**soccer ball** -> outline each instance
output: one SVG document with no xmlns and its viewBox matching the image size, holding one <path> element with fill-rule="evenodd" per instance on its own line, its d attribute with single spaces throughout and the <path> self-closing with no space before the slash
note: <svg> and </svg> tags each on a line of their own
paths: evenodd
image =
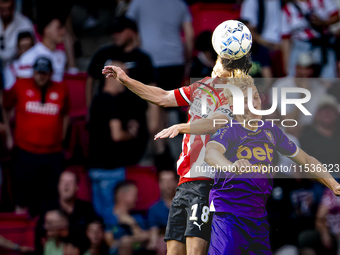
<svg viewBox="0 0 340 255">
<path fill-rule="evenodd" d="M 235 60 L 240 59 L 250 51 L 252 44 L 252 36 L 250 31 L 246 25 L 239 21 L 235 20 L 229 20 L 224 22 L 217 26 L 213 33 L 212 40 L 213 47 L 216 52 L 220 57 Z"/>
</svg>

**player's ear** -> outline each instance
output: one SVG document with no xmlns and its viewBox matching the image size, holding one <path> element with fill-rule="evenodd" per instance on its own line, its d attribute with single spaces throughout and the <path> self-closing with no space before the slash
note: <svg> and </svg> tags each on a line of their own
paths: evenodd
<svg viewBox="0 0 340 255">
<path fill-rule="evenodd" d="M 230 109 L 233 113 L 233 105 L 230 105 Z"/>
</svg>

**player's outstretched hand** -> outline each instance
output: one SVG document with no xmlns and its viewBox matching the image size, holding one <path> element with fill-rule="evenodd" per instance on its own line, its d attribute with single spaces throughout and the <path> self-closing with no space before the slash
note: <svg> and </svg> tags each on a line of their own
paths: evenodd
<svg viewBox="0 0 340 255">
<path fill-rule="evenodd" d="M 160 132 L 154 136 L 154 140 L 168 138 L 173 138 L 177 136 L 180 132 L 180 125 L 174 125 L 168 128 L 164 129 Z"/>
<path fill-rule="evenodd" d="M 333 193 L 337 196 L 340 196 L 340 184 L 336 185 L 333 189 Z"/>
<path fill-rule="evenodd" d="M 115 66 L 105 66 L 103 70 L 102 69 L 102 74 L 105 74 L 107 79 L 111 77 L 115 79 L 121 83 L 123 83 L 127 81 L 129 77 L 128 76 L 122 69 L 122 68 Z"/>
<path fill-rule="evenodd" d="M 246 173 L 250 171 L 248 170 L 252 168 L 252 167 L 251 163 L 246 159 L 241 159 L 236 161 L 232 164 L 232 169 L 234 169 L 233 167 L 236 167 L 236 173 L 240 175 L 243 173 Z"/>
</svg>

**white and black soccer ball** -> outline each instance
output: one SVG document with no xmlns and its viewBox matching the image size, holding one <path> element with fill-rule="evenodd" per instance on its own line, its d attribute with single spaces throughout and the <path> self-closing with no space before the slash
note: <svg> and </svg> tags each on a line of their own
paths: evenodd
<svg viewBox="0 0 340 255">
<path fill-rule="evenodd" d="M 246 25 L 239 21 L 235 20 L 229 20 L 224 22 L 217 26 L 213 33 L 212 40 L 213 47 L 217 54 L 223 58 L 235 60 L 240 59 L 250 51 L 252 44 L 252 36 L 250 31 Z"/>
</svg>

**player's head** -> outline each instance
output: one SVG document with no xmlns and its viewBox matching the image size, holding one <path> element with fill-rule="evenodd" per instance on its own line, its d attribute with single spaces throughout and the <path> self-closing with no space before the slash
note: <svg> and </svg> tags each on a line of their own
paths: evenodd
<svg viewBox="0 0 340 255">
<path fill-rule="evenodd" d="M 0 0 L 0 17 L 4 23 L 8 23 L 12 21 L 14 13 L 14 9 L 15 1 L 13 0 Z"/>
<path fill-rule="evenodd" d="M 53 72 L 52 63 L 48 58 L 44 57 L 39 57 L 35 62 L 33 66 L 34 73 L 33 77 L 37 86 L 39 87 L 43 87 L 47 85 L 51 80 L 52 72 Z"/>
<path fill-rule="evenodd" d="M 76 197 L 76 193 L 78 190 L 78 180 L 76 174 L 70 171 L 64 171 L 60 176 L 58 186 L 59 198 L 64 201 L 70 201 L 75 199 Z"/>
<path fill-rule="evenodd" d="M 52 18 L 50 19 L 46 19 L 38 21 L 38 25 L 37 29 L 38 33 L 42 35 L 43 36 L 43 40 L 46 39 L 56 44 L 61 43 L 64 41 L 66 32 L 65 27 L 61 20 L 56 18 Z"/>
<path fill-rule="evenodd" d="M 123 47 L 123 48 L 129 45 L 135 41 L 138 32 L 136 23 L 133 21 L 125 17 L 122 17 L 115 19 L 112 28 L 112 32 L 115 45 L 119 47 Z"/>
<path fill-rule="evenodd" d="M 219 55 L 216 61 L 216 63 L 214 67 L 212 76 L 215 77 L 219 77 L 224 78 L 229 77 L 233 77 L 235 71 L 240 71 L 245 74 L 248 74 L 249 71 L 252 66 L 251 56 L 249 52 L 248 54 L 237 60 L 232 60 L 224 58 L 221 58 Z"/>
<path fill-rule="evenodd" d="M 252 100 L 252 104 L 256 110 L 261 110 L 261 98 L 257 88 L 254 83 L 254 79 L 250 76 L 239 70 L 238 71 L 234 71 L 233 76 L 233 78 L 228 78 L 228 84 L 238 87 L 243 93 L 244 97 L 244 115 L 242 116 L 235 116 L 236 120 L 240 117 L 244 118 L 246 120 L 257 119 L 261 119 L 262 116 L 256 115 L 252 113 L 249 109 L 248 104 L 248 100 Z M 233 111 L 234 107 L 233 95 L 231 91 L 229 89 L 225 89 L 224 92 L 225 97 L 227 98 L 230 105 L 231 110 Z M 248 98 L 248 88 L 252 88 L 252 98 Z"/>
<path fill-rule="evenodd" d="M 115 203 L 117 206 L 122 204 L 126 207 L 131 210 L 136 207 L 135 206 L 138 198 L 138 191 L 137 187 L 133 181 L 126 180 L 119 183 L 117 185 L 114 190 Z"/>
</svg>

